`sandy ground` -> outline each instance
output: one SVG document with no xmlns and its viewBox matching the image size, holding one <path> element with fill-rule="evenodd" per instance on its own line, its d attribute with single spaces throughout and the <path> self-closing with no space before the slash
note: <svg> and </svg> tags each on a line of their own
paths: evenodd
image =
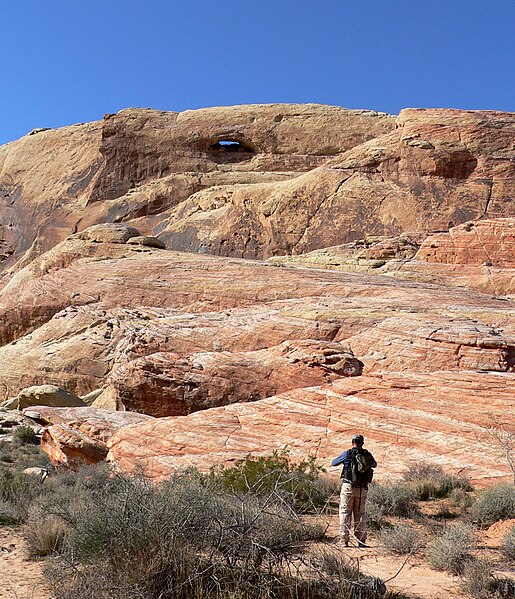
<svg viewBox="0 0 515 599">
<path fill-rule="evenodd" d="M 0 527 L 0 599 L 51 599 L 52 596 L 45 585 L 43 575 L 43 562 L 30 560 L 28 554 L 26 546 L 19 532 L 15 529 L 8 527 Z"/>
</svg>

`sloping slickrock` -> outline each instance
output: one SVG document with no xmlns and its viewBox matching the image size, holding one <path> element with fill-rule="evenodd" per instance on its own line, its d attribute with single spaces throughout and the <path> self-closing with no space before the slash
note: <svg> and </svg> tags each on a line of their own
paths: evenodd
<svg viewBox="0 0 515 599">
<path fill-rule="evenodd" d="M 407 367 L 423 371 L 475 368 L 486 370 L 511 370 L 514 362 L 514 339 L 513 303 L 463 291 L 374 276 L 317 270 L 278 268 L 265 263 L 191 255 L 118 243 L 91 242 L 73 236 L 20 271 L 0 294 L 0 337 L 6 344 L 0 348 L 0 377 L 12 398 L 23 386 L 53 382 L 80 396 L 102 387 L 111 374 L 124 369 L 136 378 L 142 376 L 147 362 L 152 367 L 155 354 L 171 352 L 179 357 L 169 359 L 169 372 L 187 381 L 196 376 L 191 353 L 250 352 L 272 348 L 286 341 L 309 340 L 349 344 L 356 357 L 366 356 L 365 367 L 373 370 Z M 119 391 L 124 397 L 122 403 L 136 402 L 140 411 L 142 398 L 150 396 L 141 379 L 134 387 L 134 399 L 126 384 L 113 383 L 120 388 L 106 405 L 114 407 Z M 271 349 L 257 359 L 247 356 L 256 381 L 265 370 L 260 361 L 285 361 Z M 211 375 L 244 356 L 209 356 Z M 210 396 L 218 401 L 229 396 L 203 383 L 201 397 Z M 256 398 L 285 387 L 269 388 L 264 375 L 262 390 L 252 389 Z M 446 331 L 447 340 L 436 339 L 435 332 Z M 308 384 L 321 384 L 317 377 Z M 283 372 L 293 372 L 289 363 Z M 167 359 L 159 361 L 159 370 Z"/>
<path fill-rule="evenodd" d="M 240 186 L 228 186 L 200 191 L 175 208 L 156 230 L 171 248 L 223 255 L 266 258 L 273 255 L 305 253 L 315 249 L 347 243 L 371 235 L 393 236 L 410 231 L 445 231 L 454 226 L 473 219 L 515 216 L 515 163 L 514 158 L 515 114 L 490 111 L 464 111 L 445 109 L 405 109 L 397 117 L 396 129 L 353 148 L 309 172 L 288 181 Z"/>
<path fill-rule="evenodd" d="M 358 111 L 319 105 L 272 104 L 211 108 L 180 113 L 143 109 L 127 109 L 96 122 L 51 130 L 45 130 L 0 147 L 0 265 L 7 269 L 21 259 L 21 267 L 72 233 L 101 222 L 134 221 L 144 235 L 149 235 L 156 224 L 162 220 L 160 213 L 180 203 L 199 190 L 219 185 L 283 181 L 323 164 L 328 158 L 391 130 L 395 125 L 393 117 L 369 111 Z M 227 146 L 219 141 L 234 142 Z"/>
<path fill-rule="evenodd" d="M 42 406 L 37 406 L 31 410 L 38 411 L 39 419 L 52 425 L 45 429 L 41 442 L 41 448 L 48 455 L 55 466 L 63 466 L 74 469 L 83 464 L 93 464 L 103 460 L 107 454 L 107 442 L 115 432 L 128 425 L 152 421 L 151 417 L 146 415 L 126 412 L 110 412 L 106 410 L 88 407 L 78 408 L 50 408 Z"/>
<path fill-rule="evenodd" d="M 288 389 L 312 386 L 328 382 L 342 376 L 360 376 L 364 365 L 339 343 L 305 340 L 285 342 L 279 346 L 251 352 L 207 352 L 181 356 L 177 354 L 162 352 L 135 359 L 116 369 L 107 380 L 108 389 L 95 401 L 95 405 L 146 413 L 156 417 L 184 415 L 194 411 L 231 403 L 253 401 L 277 394 Z"/>
<path fill-rule="evenodd" d="M 309 455 L 326 464 L 348 446 L 350 436 L 357 430 L 366 431 L 366 443 L 379 463 L 378 476 L 399 475 L 409 461 L 425 459 L 471 476 L 472 480 L 481 484 L 510 477 L 510 468 L 498 460 L 499 448 L 494 445 L 484 427 L 496 423 L 510 430 L 515 426 L 515 374 L 500 373 L 496 374 L 434 372 L 430 374 L 390 373 L 379 376 L 365 376 L 339 380 L 328 386 L 294 390 L 250 404 L 236 404 L 195 413 L 184 417 L 158 419 L 148 423 L 123 428 L 110 439 L 108 459 L 128 471 L 141 468 L 151 477 L 164 478 L 179 468 L 193 464 L 204 471 L 216 463 L 227 463 L 244 457 L 250 452 L 259 455 L 286 446 L 294 457 L 303 458 Z"/>
<path fill-rule="evenodd" d="M 272 264 L 292 265 L 357 272 L 367 272 L 455 287 L 464 287 L 498 296 L 515 296 L 515 218 L 499 218 L 473 221 L 452 228 L 447 232 L 427 235 L 423 233 L 404 233 L 397 237 L 369 237 L 347 244 L 330 247 L 294 256 L 277 256 L 269 260 Z"/>
</svg>

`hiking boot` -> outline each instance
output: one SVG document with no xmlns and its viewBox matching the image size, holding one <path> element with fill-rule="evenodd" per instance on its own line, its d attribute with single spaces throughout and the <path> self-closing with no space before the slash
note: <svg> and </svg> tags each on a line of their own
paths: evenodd
<svg viewBox="0 0 515 599">
<path fill-rule="evenodd" d="M 368 548 L 371 547 L 364 542 L 358 541 L 358 547 L 361 548 Z"/>
</svg>

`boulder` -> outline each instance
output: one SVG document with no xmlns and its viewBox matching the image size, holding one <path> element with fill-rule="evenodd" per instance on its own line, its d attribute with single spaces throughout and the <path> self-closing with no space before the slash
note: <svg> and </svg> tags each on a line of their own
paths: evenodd
<svg viewBox="0 0 515 599">
<path fill-rule="evenodd" d="M 84 406 L 85 404 L 80 398 L 69 392 L 55 385 L 46 384 L 48 385 L 37 385 L 26 388 L 20 391 L 17 396 L 2 403 L 2 407 L 13 410 L 21 410 L 30 406 L 40 405 L 44 405 L 56 407 L 61 406 L 65 407 L 76 406 Z"/>
<path fill-rule="evenodd" d="M 72 469 L 76 469 L 82 465 L 98 463 L 106 457 L 107 453 L 106 443 L 113 434 L 121 428 L 133 424 L 152 421 L 151 417 L 140 414 L 124 412 L 111 412 L 88 407 L 70 408 L 50 408 L 38 405 L 37 409 L 40 419 L 51 425 L 44 430 L 41 442 L 41 447 L 56 467 L 63 466 Z"/>
<path fill-rule="evenodd" d="M 167 352 L 161 352 L 134 359 L 114 370 L 108 378 L 106 391 L 95 401 L 95 406 L 142 412 L 156 417 L 184 415 L 194 411 L 232 403 L 254 401 L 293 388 L 311 386 L 330 381 L 342 376 L 360 376 L 364 365 L 358 360 L 342 344 L 325 341 L 303 340 L 284 342 L 280 345 L 261 350 L 245 352 L 206 352 L 183 355 Z"/>
<path fill-rule="evenodd" d="M 126 242 L 132 245 L 137 245 L 156 248 L 159 249 L 166 249 L 166 244 L 156 237 L 148 236 L 136 236 L 131 238 Z"/>
</svg>

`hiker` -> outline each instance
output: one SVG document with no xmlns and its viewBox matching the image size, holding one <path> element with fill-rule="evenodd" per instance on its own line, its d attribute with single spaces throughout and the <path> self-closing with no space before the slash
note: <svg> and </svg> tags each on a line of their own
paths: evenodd
<svg viewBox="0 0 515 599">
<path fill-rule="evenodd" d="M 366 542 L 367 535 L 365 517 L 365 505 L 368 489 L 368 485 L 372 479 L 373 471 L 377 464 L 372 454 L 367 450 L 363 448 L 365 438 L 360 434 L 355 434 L 352 438 L 352 448 L 344 452 L 332 461 L 331 465 L 336 466 L 343 464 L 339 511 L 340 524 L 339 533 L 340 539 L 348 547 L 352 520 L 354 524 L 354 534 L 358 542 L 358 547 L 367 547 Z"/>
</svg>

